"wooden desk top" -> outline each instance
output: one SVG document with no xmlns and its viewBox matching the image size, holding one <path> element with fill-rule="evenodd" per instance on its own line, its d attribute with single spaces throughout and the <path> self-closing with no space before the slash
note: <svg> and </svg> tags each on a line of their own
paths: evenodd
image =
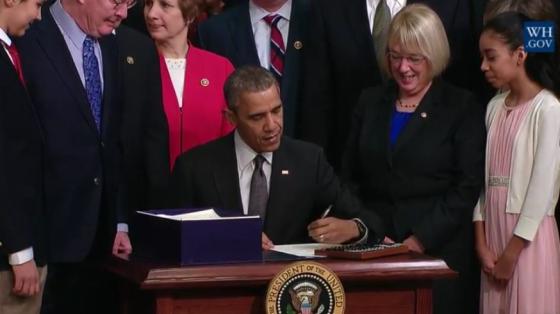
<svg viewBox="0 0 560 314">
<path fill-rule="evenodd" d="M 214 288 L 238 286 L 260 286 L 267 285 L 270 280 L 287 265 L 292 261 L 215 265 L 175 266 L 162 266 L 136 261 L 130 261 L 119 258 L 111 258 L 106 265 L 108 270 L 137 285 L 143 290 L 211 287 Z M 442 260 L 415 253 L 409 253 L 376 259 L 361 261 L 334 259 L 314 259 L 313 261 L 321 263 L 336 273 L 343 282 L 381 282 L 405 280 L 429 280 L 455 277 L 457 273 L 451 270 Z"/>
</svg>

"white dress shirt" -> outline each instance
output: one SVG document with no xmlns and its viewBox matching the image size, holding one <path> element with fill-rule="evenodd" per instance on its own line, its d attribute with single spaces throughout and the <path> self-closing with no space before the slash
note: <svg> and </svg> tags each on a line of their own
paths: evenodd
<svg viewBox="0 0 560 314">
<path fill-rule="evenodd" d="M 235 150 L 238 170 L 240 191 L 244 215 L 247 215 L 249 202 L 251 181 L 255 167 L 253 161 L 257 154 L 255 151 L 246 144 L 237 131 L 235 131 L 234 138 Z M 266 159 L 262 166 L 267 182 L 267 190 L 270 191 L 270 181 L 272 166 L 273 152 L 260 153 Z"/>
<path fill-rule="evenodd" d="M 87 34 L 83 32 L 74 20 L 64 9 L 61 3 L 61 0 L 57 0 L 49 9 L 56 24 L 61 32 L 61 33 L 72 58 L 74 64 L 82 83 L 85 89 L 85 76 L 83 66 L 83 43 L 87 35 Z M 102 91 L 104 87 L 103 62 L 102 52 L 98 40 L 95 40 L 93 45 L 94 47 L 94 53 L 98 61 L 99 74 L 100 76 Z"/>
<path fill-rule="evenodd" d="M 6 47 L 7 46 L 11 46 L 12 42 L 12 41 L 4 30 L 0 28 L 0 41 L 5 45 L 2 45 L 11 62 L 14 63 L 14 61 L 11 56 Z"/>
<path fill-rule="evenodd" d="M 262 67 L 268 69 L 270 64 L 270 35 L 271 29 L 267 22 L 262 19 L 270 14 L 277 14 L 283 17 L 278 23 L 277 26 L 281 34 L 285 45 L 287 48 L 287 43 L 289 31 L 289 24 L 292 5 L 292 0 L 288 0 L 277 12 L 269 12 L 262 8 L 257 6 L 253 1 L 249 1 L 249 12 L 257 53 Z"/>
<path fill-rule="evenodd" d="M 366 0 L 367 8 L 367 13 L 369 21 L 370 31 L 372 31 L 374 23 L 375 10 L 376 10 L 378 3 L 379 5 L 380 0 Z M 406 0 L 385 0 L 389 9 L 391 13 L 391 17 L 393 18 L 400 10 L 406 6 Z"/>
</svg>

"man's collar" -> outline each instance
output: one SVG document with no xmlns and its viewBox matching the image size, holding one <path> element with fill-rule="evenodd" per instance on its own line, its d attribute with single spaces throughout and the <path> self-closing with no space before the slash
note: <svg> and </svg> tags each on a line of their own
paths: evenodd
<svg viewBox="0 0 560 314">
<path fill-rule="evenodd" d="M 60 0 L 58 0 L 53 3 L 49 9 L 51 13 L 54 20 L 61 30 L 71 41 L 78 49 L 81 49 L 84 41 L 87 35 L 83 32 L 75 21 L 64 9 L 62 5 Z"/>
<path fill-rule="evenodd" d="M 250 163 L 251 163 L 258 153 L 257 153 L 242 139 L 237 130 L 234 133 L 234 141 L 235 151 L 237 159 L 237 164 L 238 170 L 242 170 Z M 269 164 L 272 164 L 273 152 L 265 152 L 261 154 Z"/>
<path fill-rule="evenodd" d="M 408 1 L 404 0 L 394 0 L 392 1 L 396 3 L 402 8 L 404 8 L 405 5 L 406 7 L 406 2 Z"/>
<path fill-rule="evenodd" d="M 288 0 L 287 2 L 283 4 L 281 8 L 275 12 L 269 12 L 255 4 L 253 0 L 249 0 L 249 10 L 251 21 L 251 25 L 253 25 L 261 20 L 266 16 L 273 14 L 278 14 L 288 21 L 290 20 L 291 11 L 292 7 L 292 0 Z"/>
<path fill-rule="evenodd" d="M 66 11 L 62 5 L 60 0 L 58 0 L 53 3 L 49 9 L 54 20 L 59 27 L 70 39 L 74 45 L 81 48 L 85 39 L 87 35 L 79 26 L 75 21 Z M 116 35 L 116 31 L 114 28 L 111 33 L 112 35 Z"/>
<path fill-rule="evenodd" d="M 0 28 L 0 39 L 5 45 L 10 46 L 12 43 L 12 41 L 4 30 Z"/>
<path fill-rule="evenodd" d="M 399 7 L 403 8 L 406 4 L 407 1 L 405 0 L 392 0 L 392 2 L 398 4 Z M 373 8 L 374 6 L 372 5 L 377 4 L 378 4 L 380 0 L 366 0 L 371 7 Z M 388 0 L 384 0 L 386 1 Z M 389 6 L 389 3 L 388 4 Z"/>
</svg>

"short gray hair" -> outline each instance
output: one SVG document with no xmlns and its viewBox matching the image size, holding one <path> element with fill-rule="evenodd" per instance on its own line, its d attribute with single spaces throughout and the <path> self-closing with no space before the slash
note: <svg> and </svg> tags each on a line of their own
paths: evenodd
<svg viewBox="0 0 560 314">
<path fill-rule="evenodd" d="M 228 110 L 235 111 L 240 95 L 246 92 L 259 92 L 268 90 L 272 85 L 278 87 L 278 82 L 271 72 L 259 66 L 248 65 L 237 68 L 227 79 L 224 85 L 224 95 L 226 99 Z"/>
<path fill-rule="evenodd" d="M 427 60 L 431 67 L 431 78 L 436 77 L 444 71 L 448 64 L 450 57 L 450 50 L 449 45 L 444 27 L 438 15 L 431 9 L 427 6 L 422 4 L 412 4 L 404 7 L 392 20 L 388 33 L 387 48 L 393 44 L 398 44 L 406 51 L 412 53 L 417 52 L 423 55 Z M 387 58 L 386 56 L 382 61 L 382 66 L 387 73 L 391 74 Z"/>
</svg>

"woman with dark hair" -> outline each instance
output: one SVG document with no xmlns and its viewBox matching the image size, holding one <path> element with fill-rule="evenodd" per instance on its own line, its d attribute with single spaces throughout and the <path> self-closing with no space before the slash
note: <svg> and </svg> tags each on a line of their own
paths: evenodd
<svg viewBox="0 0 560 314">
<path fill-rule="evenodd" d="M 480 307 L 483 314 L 503 313 L 508 314 L 543 314 L 558 313 L 560 309 L 560 242 L 554 212 L 560 188 L 560 103 L 558 99 L 560 93 L 558 61 L 553 53 L 528 53 L 523 46 L 523 23 L 530 20 L 525 16 L 511 11 L 497 15 L 484 26 L 480 41 L 480 49 L 483 59 L 481 68 L 490 84 L 497 88 L 508 86 L 509 90 L 494 97 L 487 107 L 486 123 L 488 132 L 486 162 L 485 190 L 474 212 L 476 250 L 482 266 Z"/>
<path fill-rule="evenodd" d="M 499 14 L 505 12 L 513 11 L 521 13 L 532 19 L 541 20 L 555 20 L 558 18 L 556 10 L 552 0 L 489 0 L 486 5 L 483 18 L 484 22 L 488 21 Z"/>
<path fill-rule="evenodd" d="M 144 14 L 148 31 L 154 40 L 160 56 L 160 67 L 162 90 L 162 101 L 168 124 L 169 148 L 169 165 L 172 170 L 177 156 L 195 146 L 203 144 L 230 132 L 233 128 L 222 113 L 226 106 L 223 94 L 223 86 L 226 79 L 233 70 L 233 66 L 227 59 L 207 51 L 196 48 L 189 43 L 187 36 L 189 27 L 198 15 L 202 0 L 145 0 Z"/>
</svg>

